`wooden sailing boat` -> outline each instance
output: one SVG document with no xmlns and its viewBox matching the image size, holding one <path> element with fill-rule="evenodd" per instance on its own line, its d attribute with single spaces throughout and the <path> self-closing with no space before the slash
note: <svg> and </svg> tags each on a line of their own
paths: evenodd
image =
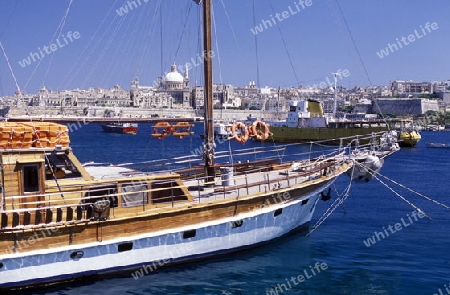
<svg viewBox="0 0 450 295">
<path fill-rule="evenodd" d="M 211 58 L 205 58 L 205 133 L 203 174 L 187 177 L 172 172 L 146 173 L 119 166 L 82 166 L 70 148 L 66 126 L 48 123 L 0 123 L 1 138 L 0 163 L 1 167 L 0 242 L 0 289 L 18 289 L 68 281 L 87 276 L 144 268 L 147 273 L 158 267 L 231 252 L 259 245 L 295 231 L 307 229 L 322 192 L 327 191 L 337 177 L 351 168 L 354 162 L 339 150 L 327 156 L 297 160 L 294 164 L 271 160 L 222 165 L 217 163 L 214 148 L 212 106 L 212 75 Z M 211 0 L 203 0 L 204 24 L 204 51 L 211 51 Z"/>
</svg>

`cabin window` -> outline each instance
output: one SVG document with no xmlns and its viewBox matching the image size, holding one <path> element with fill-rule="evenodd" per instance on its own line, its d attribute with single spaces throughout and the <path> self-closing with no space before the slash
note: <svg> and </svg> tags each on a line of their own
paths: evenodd
<svg viewBox="0 0 450 295">
<path fill-rule="evenodd" d="M 45 168 L 46 180 L 51 180 L 55 178 L 60 179 L 81 177 L 81 174 L 65 152 L 54 152 L 46 154 Z"/>
<path fill-rule="evenodd" d="M 84 203 L 94 203 L 101 200 L 108 200 L 110 204 L 110 208 L 114 208 L 118 207 L 117 186 L 113 186 L 91 187 L 84 197 Z"/>
<path fill-rule="evenodd" d="M 23 191 L 26 192 L 39 192 L 40 190 L 40 176 L 39 178 L 40 173 L 39 172 L 40 164 L 28 164 L 22 166 L 22 171 Z"/>
<path fill-rule="evenodd" d="M 181 201 L 187 201 L 188 199 L 181 188 L 179 184 L 174 180 L 170 180 L 166 181 L 153 181 L 151 184 L 152 193 L 151 191 L 151 198 L 152 204 L 167 203 Z"/>
<path fill-rule="evenodd" d="M 146 182 L 134 182 L 132 183 L 122 184 L 122 207 L 127 208 L 139 206 L 144 206 L 142 205 L 148 204 L 148 188 Z"/>
</svg>

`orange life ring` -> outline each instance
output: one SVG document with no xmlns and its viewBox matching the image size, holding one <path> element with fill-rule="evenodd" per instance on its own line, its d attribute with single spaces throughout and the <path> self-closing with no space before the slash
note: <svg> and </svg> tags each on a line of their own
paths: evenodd
<svg viewBox="0 0 450 295">
<path fill-rule="evenodd" d="M 179 137 L 180 139 L 186 136 L 194 135 L 193 134 L 192 130 L 191 132 L 191 127 L 194 127 L 194 125 L 187 122 L 179 122 L 176 124 L 171 126 L 172 130 L 172 135 L 175 136 Z"/>
<path fill-rule="evenodd" d="M 264 141 L 267 139 L 272 135 L 267 124 L 261 121 L 257 120 L 256 121 L 255 120 L 251 126 L 250 125 L 252 137 L 254 137 L 257 139 L 255 140 Z"/>
<path fill-rule="evenodd" d="M 245 144 L 249 138 L 249 133 L 244 123 L 240 122 L 234 122 L 231 128 L 232 136 L 236 141 L 242 144 Z M 240 133 L 237 133 L 237 130 L 240 130 Z"/>
<path fill-rule="evenodd" d="M 162 139 L 166 137 L 167 136 L 172 135 L 173 131 L 174 130 L 172 125 L 167 122 L 159 122 L 154 126 L 153 127 L 153 134 L 150 135 L 158 139 Z M 161 131 L 158 130 L 162 129 L 161 130 Z"/>
</svg>

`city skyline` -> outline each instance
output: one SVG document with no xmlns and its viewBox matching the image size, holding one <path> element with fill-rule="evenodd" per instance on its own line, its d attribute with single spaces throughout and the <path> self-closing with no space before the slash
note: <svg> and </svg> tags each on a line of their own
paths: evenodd
<svg viewBox="0 0 450 295">
<path fill-rule="evenodd" d="M 446 16 L 445 9 L 449 5 L 443 0 L 427 3 L 415 0 L 375 1 L 328 0 L 264 1 L 245 1 L 235 2 L 214 0 L 214 20 L 213 36 L 214 83 L 241 86 L 255 80 L 259 87 L 295 87 L 299 85 L 317 85 L 332 78 L 332 73 L 346 71 L 346 77 L 339 80 L 339 84 L 346 87 L 375 85 L 386 86 L 392 80 L 438 81 L 449 79 L 450 60 L 446 51 L 449 42 L 450 21 Z M 42 86 L 54 90 L 96 87 L 108 88 L 116 84 L 127 90 L 131 81 L 137 76 L 143 85 L 153 85 L 157 78 L 170 70 L 170 66 L 174 63 L 182 69 L 189 64 L 190 85 L 202 85 L 202 57 L 199 27 L 201 10 L 192 0 L 137 0 L 106 2 L 43 0 L 30 2 L 5 0 L 0 3 L 0 41 L 9 61 L 9 66 L 3 52 L 0 61 L 0 96 L 12 95 L 16 87 L 10 69 L 10 65 L 21 91 L 34 94 Z"/>
</svg>

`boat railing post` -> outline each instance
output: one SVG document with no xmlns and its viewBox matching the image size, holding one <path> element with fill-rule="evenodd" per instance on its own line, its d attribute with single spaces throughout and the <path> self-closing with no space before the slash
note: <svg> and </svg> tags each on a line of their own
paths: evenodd
<svg viewBox="0 0 450 295">
<path fill-rule="evenodd" d="M 198 198 L 198 199 L 199 204 L 201 199 L 200 188 L 200 180 L 201 179 L 197 178 L 197 184 Z"/>
<path fill-rule="evenodd" d="M 249 195 L 248 180 L 248 176 L 246 171 L 245 173 L 245 177 L 246 187 L 246 191 L 247 195 Z"/>
<path fill-rule="evenodd" d="M 226 197 L 226 193 L 225 195 L 226 190 L 225 185 L 225 181 L 222 180 L 223 192 L 223 196 L 225 200 Z"/>
<path fill-rule="evenodd" d="M 287 170 L 286 173 L 287 183 L 288 187 L 290 187 L 289 172 L 289 170 Z"/>
<path fill-rule="evenodd" d="M 173 183 L 171 180 L 170 184 L 171 192 L 171 198 L 172 208 L 174 207 L 174 203 L 173 188 Z"/>
<path fill-rule="evenodd" d="M 145 196 L 146 194 L 144 193 L 142 195 L 142 203 L 143 211 L 145 211 Z M 146 191 L 147 193 L 147 203 L 148 201 L 148 197 L 149 193 L 148 186 L 145 187 L 147 188 L 143 191 L 145 192 Z M 114 206 L 111 206 L 113 210 L 113 214 L 114 212 Z M 117 196 L 118 198 L 118 195 Z"/>
</svg>

